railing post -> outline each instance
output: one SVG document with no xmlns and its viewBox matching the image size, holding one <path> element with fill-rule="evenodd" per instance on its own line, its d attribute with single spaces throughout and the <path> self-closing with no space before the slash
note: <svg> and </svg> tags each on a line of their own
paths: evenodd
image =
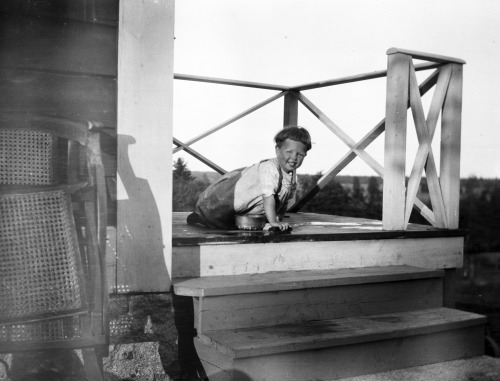
<svg viewBox="0 0 500 381">
<path fill-rule="evenodd" d="M 284 98 L 284 111 L 283 126 L 285 127 L 299 124 L 298 123 L 298 99 L 294 92 L 288 92 Z"/>
<path fill-rule="evenodd" d="M 459 221 L 460 175 L 460 154 L 462 99 L 462 85 L 463 65 L 459 63 L 453 63 L 451 78 L 447 94 L 442 111 L 441 152 L 440 165 L 440 181 L 444 204 L 448 222 L 448 229 L 458 229 Z"/>
<path fill-rule="evenodd" d="M 405 174 L 406 146 L 407 112 L 409 93 L 409 68 L 411 57 L 405 54 L 397 53 L 388 55 L 386 106 L 385 141 L 383 195 L 383 230 L 405 230 L 405 201 L 406 197 Z"/>
</svg>

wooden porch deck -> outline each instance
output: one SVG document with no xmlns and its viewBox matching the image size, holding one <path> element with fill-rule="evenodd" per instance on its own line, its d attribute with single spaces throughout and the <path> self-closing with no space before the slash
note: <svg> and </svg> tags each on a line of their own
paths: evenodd
<svg viewBox="0 0 500 381">
<path fill-rule="evenodd" d="M 312 213 L 287 213 L 285 217 L 292 227 L 292 231 L 276 233 L 261 231 L 227 230 L 210 229 L 197 225 L 188 225 L 185 220 L 189 212 L 173 212 L 173 231 L 172 242 L 174 247 L 178 246 L 226 243 L 242 244 L 261 243 L 273 243 L 307 241 L 334 241 L 357 240 L 371 240 L 408 238 L 464 237 L 464 231 L 456 229 L 452 230 L 435 228 L 431 226 L 413 224 L 409 224 L 407 230 L 384 231 L 380 220 Z"/>
<path fill-rule="evenodd" d="M 272 271 L 287 271 L 332 269 L 398 265 L 414 266 L 431 269 L 450 269 L 462 266 L 464 231 L 442 229 L 421 225 L 409 225 L 407 230 L 395 231 L 383 231 L 381 221 L 358 218 L 308 213 L 291 213 L 287 215 L 293 231 L 284 233 L 276 233 L 260 231 L 224 230 L 216 230 L 186 224 L 187 213 L 173 213 L 173 235 L 172 278 L 265 273 Z"/>
</svg>

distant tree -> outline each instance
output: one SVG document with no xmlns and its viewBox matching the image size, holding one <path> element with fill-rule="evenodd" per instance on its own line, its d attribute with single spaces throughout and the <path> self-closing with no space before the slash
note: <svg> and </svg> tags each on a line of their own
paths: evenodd
<svg viewBox="0 0 500 381">
<path fill-rule="evenodd" d="M 353 181 L 352 198 L 358 200 L 364 201 L 364 195 L 363 190 L 360 183 L 359 177 L 353 177 Z"/>
<path fill-rule="evenodd" d="M 465 249 L 467 253 L 472 253 L 490 251 L 500 251 L 500 236 L 498 233 L 500 230 L 500 185 L 498 180 L 491 183 L 474 178 L 465 180 L 466 192 L 460 197 L 460 211 L 459 228 L 466 230 L 465 245 Z"/>
<path fill-rule="evenodd" d="M 481 181 L 475 176 L 473 176 L 466 179 L 463 182 L 465 187 L 465 191 L 467 195 L 473 194 L 480 189 L 480 185 Z"/>
<path fill-rule="evenodd" d="M 193 210 L 199 195 L 209 185 L 208 181 L 198 180 L 193 177 L 191 172 L 188 168 L 186 163 L 182 158 L 178 158 L 173 165 L 173 212 L 189 211 Z"/>
<path fill-rule="evenodd" d="M 310 174 L 303 175 L 299 175 L 297 182 L 298 182 L 297 197 L 300 197 L 306 192 L 313 186 L 317 183 L 317 182 L 322 176 L 322 174 L 323 173 L 319 172 L 314 175 L 308 175 Z"/>
<path fill-rule="evenodd" d="M 298 201 L 313 187 L 317 184 L 317 182 L 322 176 L 321 172 L 319 172 L 314 175 L 306 174 L 302 175 L 298 175 L 297 182 L 297 188 L 295 196 L 294 201 Z M 302 208 L 301 211 L 305 211 Z"/>
<path fill-rule="evenodd" d="M 342 181 L 346 183 L 352 182 L 352 191 L 348 185 L 345 189 L 339 181 L 333 180 L 326 184 L 323 184 L 322 189 L 310 200 L 302 207 L 301 211 L 319 213 L 340 215 L 358 217 L 366 217 L 366 213 L 367 205 L 365 195 L 359 177 L 342 177 Z M 315 175 L 303 175 L 300 177 L 299 188 L 297 194 L 298 199 L 313 186 L 314 186 L 322 175 L 320 172 Z"/>
<path fill-rule="evenodd" d="M 174 163 L 173 178 L 174 181 L 179 180 L 183 180 L 188 181 L 193 180 L 193 177 L 190 170 L 187 167 L 187 165 L 183 158 L 178 158 L 176 162 Z"/>
<path fill-rule="evenodd" d="M 366 217 L 369 218 L 381 220 L 382 218 L 382 192 L 376 177 L 370 177 L 369 180 L 367 190 L 368 195 L 367 196 L 367 210 Z"/>
<path fill-rule="evenodd" d="M 203 173 L 203 175 L 201 181 L 205 183 L 210 184 L 210 181 L 206 173 Z"/>
<path fill-rule="evenodd" d="M 352 212 L 349 214 L 352 216 L 357 217 L 366 216 L 366 210 L 367 206 L 365 197 L 364 192 L 361 186 L 359 177 L 353 177 L 353 184 L 351 197 L 352 201 Z"/>
<path fill-rule="evenodd" d="M 338 215 L 344 215 L 347 210 L 350 203 L 350 197 L 349 192 L 344 189 L 341 184 L 335 181 L 331 181 L 320 191 L 303 207 L 301 211 L 306 212 L 311 212 Z"/>
</svg>

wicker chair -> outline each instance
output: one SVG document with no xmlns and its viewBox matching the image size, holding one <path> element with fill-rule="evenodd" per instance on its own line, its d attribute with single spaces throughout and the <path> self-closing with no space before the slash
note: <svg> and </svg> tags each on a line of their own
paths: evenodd
<svg viewBox="0 0 500 381">
<path fill-rule="evenodd" d="M 108 297 L 105 275 L 106 201 L 103 167 L 100 154 L 99 133 L 89 130 L 86 124 L 52 118 L 24 114 L 0 113 L 0 353 L 10 353 L 32 350 L 81 349 L 88 381 L 104 380 L 102 358 L 107 355 L 109 339 L 107 307 Z"/>
</svg>

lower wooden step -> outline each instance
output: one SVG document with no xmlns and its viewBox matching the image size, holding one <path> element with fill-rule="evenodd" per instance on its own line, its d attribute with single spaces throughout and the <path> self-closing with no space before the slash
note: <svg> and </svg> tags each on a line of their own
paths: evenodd
<svg viewBox="0 0 500 381">
<path fill-rule="evenodd" d="M 486 320 L 483 316 L 445 308 L 438 308 L 416 311 L 320 321 L 255 328 L 209 332 L 194 339 L 197 351 L 211 381 L 215 379 L 240 380 L 331 380 L 481 355 L 484 347 L 484 325 Z"/>
<path fill-rule="evenodd" d="M 500 358 L 495 358 L 487 356 L 478 356 L 470 358 L 448 361 L 434 364 L 426 365 L 367 375 L 346 378 L 342 378 L 341 381 L 400 381 L 404 380 L 409 381 L 432 381 L 436 380 L 443 381 L 489 381 L 500 380 Z"/>
</svg>

